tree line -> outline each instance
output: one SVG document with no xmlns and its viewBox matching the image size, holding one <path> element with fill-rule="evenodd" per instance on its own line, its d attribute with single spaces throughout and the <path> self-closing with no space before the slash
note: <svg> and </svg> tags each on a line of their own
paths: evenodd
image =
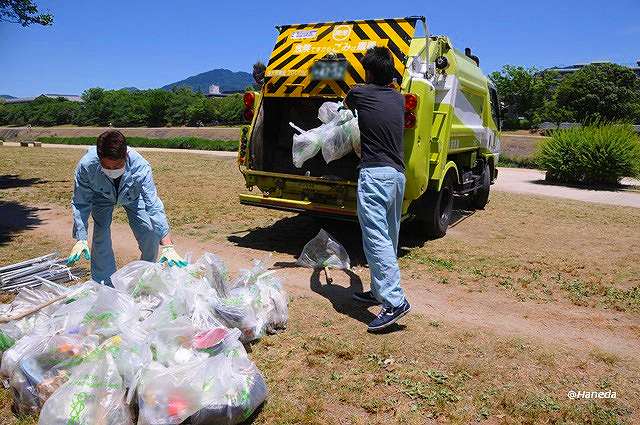
<svg viewBox="0 0 640 425">
<path fill-rule="evenodd" d="M 507 65 L 498 72 L 491 73 L 490 78 L 497 88 L 502 111 L 504 129 L 530 128 L 547 121 L 552 123 L 569 122 L 587 123 L 620 121 L 640 124 L 640 80 L 631 69 L 619 65 L 605 63 L 587 65 L 573 73 L 562 76 L 556 71 Z M 241 93 L 221 98 L 209 98 L 188 88 L 182 87 L 169 91 L 158 89 L 137 91 L 94 88 L 86 90 L 82 96 L 83 102 L 73 102 L 61 98 L 55 99 L 41 97 L 30 103 L 16 104 L 0 104 L 0 125 L 22 125 L 49 126 L 71 124 L 82 126 L 152 127 L 173 126 L 207 126 L 223 124 L 234 124 L 242 122 L 243 104 Z"/>
<path fill-rule="evenodd" d="M 209 98 L 201 93 L 194 92 L 189 88 L 182 87 L 169 91 L 157 89 L 133 91 L 127 90 L 107 90 L 100 88 L 92 88 L 85 91 L 82 95 L 83 102 L 75 102 L 60 98 L 38 97 L 34 102 L 14 104 L 0 103 L 0 125 L 18 125 L 51 126 L 69 124 L 85 126 L 146 127 L 179 126 L 208 126 L 224 124 L 236 124 L 242 122 L 243 104 L 242 95 L 238 94 L 217 98 Z"/>
<path fill-rule="evenodd" d="M 557 71 L 506 65 L 498 72 L 491 73 L 490 77 L 497 89 L 501 105 L 504 129 L 532 128 L 543 122 L 559 123 L 564 122 L 592 123 L 597 122 L 624 122 L 640 124 L 640 80 L 632 69 L 617 64 L 602 63 L 587 65 L 572 73 L 563 76 Z"/>
</svg>

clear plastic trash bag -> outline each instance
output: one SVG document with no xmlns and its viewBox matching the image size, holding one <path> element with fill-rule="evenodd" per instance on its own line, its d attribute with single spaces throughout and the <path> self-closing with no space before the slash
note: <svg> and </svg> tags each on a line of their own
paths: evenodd
<svg viewBox="0 0 640 425">
<path fill-rule="evenodd" d="M 130 404 L 145 367 L 152 361 L 153 356 L 150 341 L 150 336 L 141 326 L 132 326 L 128 331 L 115 338 L 120 338 L 119 351 L 114 358 L 119 372 L 123 380 L 123 384 L 127 390 L 127 404 Z"/>
<path fill-rule="evenodd" d="M 294 134 L 292 148 L 292 160 L 295 167 L 301 168 L 308 159 L 312 158 L 318 154 L 322 148 L 322 144 L 326 137 L 327 133 L 335 130 L 335 125 L 331 124 L 322 124 L 321 126 L 305 131 L 296 126 L 292 123 L 290 123 L 291 127 L 295 129 L 300 134 Z"/>
<path fill-rule="evenodd" d="M 180 424 L 204 406 L 202 399 L 206 364 L 205 360 L 199 359 L 188 363 L 170 367 L 166 367 L 159 363 L 153 362 L 146 368 L 138 389 L 138 396 L 139 414 L 138 425 Z"/>
<path fill-rule="evenodd" d="M 259 297 L 254 302 L 254 307 L 257 311 L 257 315 L 265 324 L 266 332 L 271 334 L 283 331 L 286 327 L 288 320 L 288 298 L 286 293 L 283 288 L 282 281 L 275 273 L 275 271 L 271 271 L 261 274 L 256 282 L 259 292 Z"/>
<path fill-rule="evenodd" d="M 105 343 L 88 355 L 86 360 L 71 370 L 71 376 L 43 405 L 39 420 L 39 425 L 92 425 L 96 424 L 113 425 L 133 425 L 130 411 L 124 399 L 125 389 L 112 353 L 118 351 Z M 114 342 L 108 340 L 109 345 Z"/>
<path fill-rule="evenodd" d="M 11 378 L 18 366 L 21 359 L 27 355 L 40 353 L 46 346 L 47 341 L 52 337 L 45 333 L 34 333 L 25 336 L 16 341 L 14 345 L 3 353 L 2 360 L 0 367 L 0 376 L 7 379 Z"/>
<path fill-rule="evenodd" d="M 326 163 L 330 163 L 347 155 L 357 147 L 359 151 L 355 152 L 360 156 L 359 150 L 360 144 L 360 133 L 357 118 L 350 110 L 343 107 L 341 102 L 338 102 L 333 113 L 332 121 L 329 122 L 335 125 L 335 130 L 327 133 L 327 136 L 323 143 L 321 148 L 323 157 Z"/>
<path fill-rule="evenodd" d="M 176 286 L 167 278 L 167 270 L 160 264 L 140 260 L 129 263 L 114 273 L 111 277 L 112 283 L 116 289 L 124 292 L 135 298 L 145 295 L 156 296 L 162 295 L 169 296 L 173 295 Z"/>
<path fill-rule="evenodd" d="M 201 268 L 204 274 L 204 278 L 208 281 L 211 286 L 217 293 L 217 295 L 222 297 L 227 295 L 226 291 L 229 279 L 229 274 L 225 265 L 219 257 L 211 253 L 205 252 L 194 264 L 195 266 Z"/>
<path fill-rule="evenodd" d="M 81 324 L 83 334 L 96 334 L 107 338 L 127 331 L 128 327 L 138 322 L 140 316 L 140 312 L 138 307 L 131 296 L 126 293 L 104 285 L 98 289 L 96 300 L 86 313 Z"/>
<path fill-rule="evenodd" d="M 322 228 L 318 234 L 305 245 L 302 252 L 297 260 L 297 264 L 304 267 L 317 268 L 321 269 L 325 267 L 340 269 L 350 269 L 350 260 L 345 248 L 338 242 L 327 232 Z"/>
<path fill-rule="evenodd" d="M 267 396 L 267 387 L 263 377 L 255 365 L 245 356 L 230 357 L 223 355 L 219 355 L 208 360 L 204 382 L 202 403 L 204 407 L 197 411 L 191 418 L 191 424 L 196 425 L 219 424 L 233 425 L 243 422 L 264 402 Z"/>
<path fill-rule="evenodd" d="M 183 316 L 178 318 L 165 326 L 155 329 L 150 336 L 150 343 L 153 360 L 165 366 L 170 366 L 184 364 L 206 356 L 201 356 L 200 353 L 192 348 L 192 342 L 198 331 L 193 326 L 191 322 L 188 318 Z"/>
<path fill-rule="evenodd" d="M 318 117 L 323 124 L 318 127 L 304 131 L 291 122 L 290 126 L 300 133 L 293 136 L 292 155 L 294 165 L 300 169 L 305 161 L 313 157 L 322 149 L 323 159 L 328 163 L 343 157 L 351 152 L 357 147 L 356 153 L 360 153 L 360 133 L 357 118 L 352 111 L 344 107 L 342 102 L 324 102 L 319 109 Z"/>
<path fill-rule="evenodd" d="M 208 356 L 185 364 L 166 367 L 157 362 L 152 362 L 144 374 L 138 393 L 140 411 L 139 424 L 177 424 L 187 420 L 194 424 L 236 424 L 250 416 L 253 412 L 266 398 L 266 386 L 261 374 L 253 363 L 248 359 L 245 349 L 238 340 L 239 332 L 221 328 L 195 334 L 191 345 Z"/>
<path fill-rule="evenodd" d="M 227 327 L 239 329 L 242 333 L 241 340 L 247 342 L 257 339 L 264 335 L 265 329 L 265 323 L 263 319 L 258 317 L 253 307 L 258 290 L 257 286 L 253 285 L 249 287 L 242 286 L 232 289 L 227 297 L 221 298 L 210 298 L 210 304 L 216 315 Z"/>
<path fill-rule="evenodd" d="M 17 411 L 22 414 L 33 414 L 38 412 L 40 407 L 69 377 L 69 370 L 82 362 L 82 357 L 98 347 L 98 339 L 95 335 L 91 337 L 62 335 L 55 335 L 46 340 L 43 346 L 35 353 L 27 353 L 20 361 L 11 379 L 11 385 L 14 397 L 14 405 Z"/>
<path fill-rule="evenodd" d="M 324 102 L 320 107 L 318 111 L 318 118 L 321 122 L 326 124 L 333 120 L 338 114 L 338 110 L 343 106 L 342 102 Z"/>
</svg>

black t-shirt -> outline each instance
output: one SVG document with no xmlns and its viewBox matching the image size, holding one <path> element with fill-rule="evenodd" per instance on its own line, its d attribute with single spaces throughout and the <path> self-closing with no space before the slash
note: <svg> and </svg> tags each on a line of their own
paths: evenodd
<svg viewBox="0 0 640 425">
<path fill-rule="evenodd" d="M 404 97 L 396 90 L 392 88 L 373 84 L 368 84 L 354 87 L 347 95 L 345 102 L 350 109 L 357 111 L 361 140 L 361 147 L 362 153 L 359 168 L 386 166 L 390 166 L 401 172 L 404 172 L 404 156 L 403 143 L 404 121 Z"/>
</svg>

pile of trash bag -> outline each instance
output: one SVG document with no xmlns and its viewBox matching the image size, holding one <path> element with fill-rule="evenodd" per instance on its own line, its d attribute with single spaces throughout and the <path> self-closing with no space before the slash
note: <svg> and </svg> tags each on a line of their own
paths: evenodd
<svg viewBox="0 0 640 425">
<path fill-rule="evenodd" d="M 353 112 L 344 106 L 342 102 L 324 102 L 319 109 L 318 117 L 323 124 L 318 127 L 304 131 L 291 122 L 290 124 L 298 133 L 293 136 L 292 154 L 293 164 L 300 169 L 306 161 L 321 152 L 326 163 L 339 159 L 353 151 L 359 156 L 361 155 L 360 134 L 357 117 Z"/>
<path fill-rule="evenodd" d="M 249 357 L 243 344 L 285 329 L 288 318 L 287 297 L 280 278 L 267 267 L 266 261 L 257 261 L 232 280 L 222 261 L 214 255 L 208 253 L 185 268 L 168 268 L 156 263 L 135 261 L 118 270 L 111 278 L 114 287 L 103 286 L 92 281 L 68 287 L 47 283 L 36 289 L 24 289 L 10 305 L 0 305 L 0 311 L 6 318 L 40 305 L 56 296 L 61 299 L 24 318 L 0 324 L 1 378 L 12 388 L 15 412 L 22 414 L 40 413 L 39 425 L 84 424 L 237 424 L 247 419 L 267 398 L 267 387 L 263 376 Z"/>
</svg>

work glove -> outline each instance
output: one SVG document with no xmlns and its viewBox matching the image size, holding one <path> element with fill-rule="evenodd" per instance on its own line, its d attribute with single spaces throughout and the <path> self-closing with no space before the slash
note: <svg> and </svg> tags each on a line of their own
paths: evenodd
<svg viewBox="0 0 640 425">
<path fill-rule="evenodd" d="M 83 256 L 87 260 L 91 259 L 90 251 L 86 240 L 78 240 L 72 249 L 71 253 L 67 260 L 67 265 L 70 266 L 80 260 Z"/>
<path fill-rule="evenodd" d="M 159 263 L 163 263 L 166 262 L 169 267 L 175 266 L 180 267 L 184 267 L 188 264 L 175 250 L 173 245 L 163 245 L 160 255 Z"/>
</svg>

